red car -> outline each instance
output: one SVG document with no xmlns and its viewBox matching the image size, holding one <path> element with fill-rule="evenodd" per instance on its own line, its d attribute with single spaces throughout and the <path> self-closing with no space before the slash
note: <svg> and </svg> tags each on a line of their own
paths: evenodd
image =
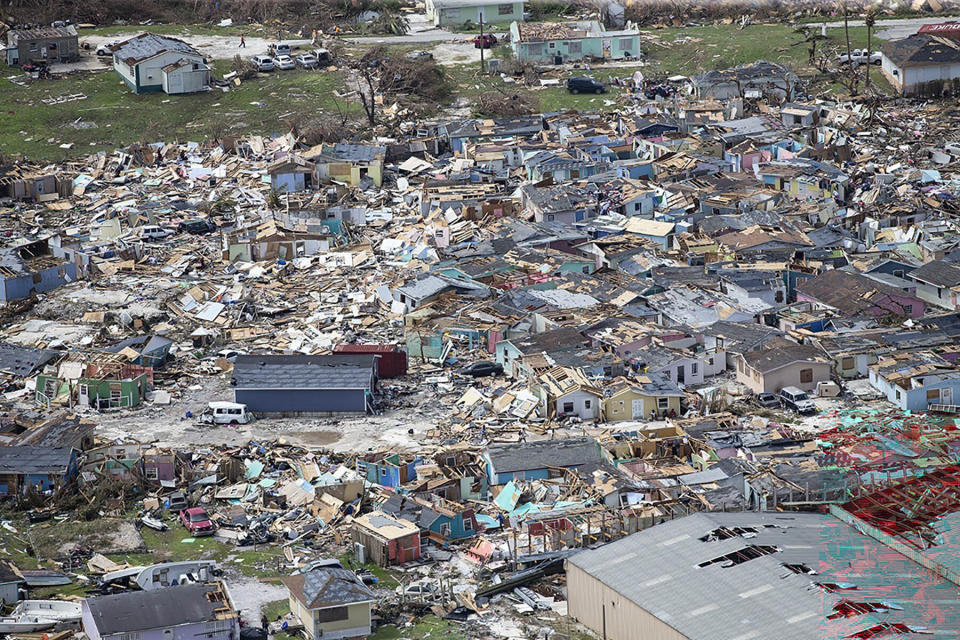
<svg viewBox="0 0 960 640">
<path fill-rule="evenodd" d="M 475 48 L 482 48 L 487 49 L 492 48 L 497 45 L 498 41 L 495 35 L 487 33 L 489 34 L 477 35 L 473 40 Z"/>
<path fill-rule="evenodd" d="M 213 535 L 215 531 L 215 527 L 204 508 L 198 507 L 183 509 L 180 513 L 180 519 L 182 523 L 190 532 L 194 537 Z"/>
</svg>

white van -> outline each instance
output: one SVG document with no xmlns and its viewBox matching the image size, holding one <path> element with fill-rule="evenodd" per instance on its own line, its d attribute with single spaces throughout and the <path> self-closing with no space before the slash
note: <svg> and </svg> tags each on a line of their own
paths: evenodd
<svg viewBox="0 0 960 640">
<path fill-rule="evenodd" d="M 199 422 L 203 424 L 246 424 L 250 422 L 252 418 L 245 404 L 222 401 L 210 402 L 205 410 L 199 415 Z"/>
<path fill-rule="evenodd" d="M 146 226 L 138 227 L 137 234 L 142 240 L 161 240 L 172 234 L 171 231 L 155 225 L 144 225 Z"/>
</svg>

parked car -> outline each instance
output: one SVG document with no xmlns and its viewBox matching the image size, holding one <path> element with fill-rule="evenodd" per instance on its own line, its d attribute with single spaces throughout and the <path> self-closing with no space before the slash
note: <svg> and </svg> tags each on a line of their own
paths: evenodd
<svg viewBox="0 0 960 640">
<path fill-rule="evenodd" d="M 492 34 L 487 33 L 482 35 L 477 35 L 474 39 L 474 48 L 480 48 L 487 49 L 495 47 L 498 43 L 498 40 L 496 36 Z"/>
<path fill-rule="evenodd" d="M 292 51 L 291 47 L 288 43 L 282 42 L 268 44 L 268 53 L 272 56 L 277 57 L 283 55 L 290 56 Z"/>
<path fill-rule="evenodd" d="M 479 361 L 462 368 L 460 374 L 476 377 L 494 376 L 503 373 L 503 366 L 493 361 Z"/>
<path fill-rule="evenodd" d="M 161 240 L 173 234 L 171 230 L 155 225 L 146 225 L 139 228 L 136 233 L 138 237 L 144 240 Z"/>
<path fill-rule="evenodd" d="M 437 599 L 440 595 L 438 587 L 433 583 L 426 580 L 411 583 L 405 586 L 398 586 L 395 591 L 396 595 L 411 599 L 424 600 L 430 600 Z"/>
<path fill-rule="evenodd" d="M 411 59 L 415 61 L 428 60 L 433 60 L 434 57 L 432 53 L 428 51 L 424 51 L 412 51 L 407 53 L 406 56 Z"/>
<path fill-rule="evenodd" d="M 291 70 L 296 68 L 296 64 L 292 57 L 288 55 L 279 55 L 274 59 L 274 63 L 277 69 L 284 70 Z"/>
<path fill-rule="evenodd" d="M 780 392 L 780 399 L 784 407 L 802 414 L 811 413 L 816 412 L 816 405 L 803 390 L 793 386 L 784 387 Z"/>
<path fill-rule="evenodd" d="M 189 507 L 185 494 L 178 492 L 174 492 L 169 495 L 167 499 L 167 507 L 170 511 L 178 513 Z"/>
<path fill-rule="evenodd" d="M 184 527 L 195 537 L 213 535 L 215 531 L 215 526 L 209 517 L 205 509 L 201 507 L 186 508 L 180 512 L 180 520 Z"/>
<path fill-rule="evenodd" d="M 763 392 L 756 395 L 756 403 L 762 408 L 771 409 L 780 408 L 781 404 L 776 394 L 767 392 Z"/>
<path fill-rule="evenodd" d="M 97 47 L 95 51 L 96 56 L 104 57 L 108 57 L 113 55 L 112 47 L 122 41 L 118 40 L 111 42 L 102 44 Z"/>
<path fill-rule="evenodd" d="M 215 401 L 208 403 L 208 407 L 198 416 L 198 421 L 202 424 L 228 424 L 233 425 L 246 424 L 251 421 L 251 415 L 247 410 L 246 405 L 241 403 Z"/>
<path fill-rule="evenodd" d="M 237 357 L 241 355 L 246 355 L 243 351 L 236 350 L 236 349 L 227 348 L 221 350 L 217 352 L 215 356 L 217 359 L 222 358 L 226 360 L 231 363 L 235 362 Z"/>
<path fill-rule="evenodd" d="M 606 92 L 606 86 L 601 82 L 588 77 L 575 77 L 567 79 L 567 91 L 573 94 L 586 93 L 602 94 Z"/>
<path fill-rule="evenodd" d="M 843 65 L 851 63 L 858 66 L 862 64 L 867 64 L 880 65 L 882 61 L 882 55 L 880 51 L 869 52 L 867 49 L 853 49 L 849 55 L 845 52 L 838 56 L 838 64 Z"/>
<path fill-rule="evenodd" d="M 264 55 L 259 55 L 252 58 L 251 60 L 257 71 L 264 72 L 272 71 L 276 68 L 274 60 L 270 56 Z"/>
<path fill-rule="evenodd" d="M 217 229 L 216 225 L 208 220 L 202 219 L 194 219 L 181 222 L 177 228 L 177 233 L 187 232 L 194 235 L 201 235 L 213 232 Z"/>
<path fill-rule="evenodd" d="M 316 69 L 319 65 L 319 59 L 314 53 L 304 53 L 297 56 L 295 59 L 296 64 L 302 68 L 307 69 Z"/>
</svg>

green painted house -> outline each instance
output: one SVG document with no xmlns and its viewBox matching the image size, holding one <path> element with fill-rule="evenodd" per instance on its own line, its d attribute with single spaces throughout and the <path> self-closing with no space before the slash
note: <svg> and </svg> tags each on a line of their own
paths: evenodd
<svg viewBox="0 0 960 640">
<path fill-rule="evenodd" d="M 476 25 L 480 24 L 481 18 L 484 24 L 507 24 L 517 21 L 523 21 L 524 0 L 425 0 L 426 17 L 437 27 L 454 26 L 462 25 L 468 22 Z"/>
<path fill-rule="evenodd" d="M 48 406 L 52 403 L 60 402 L 67 404 L 72 396 L 74 404 L 101 409 L 139 406 L 150 386 L 149 373 L 145 371 L 136 375 L 119 379 L 110 379 L 87 377 L 81 377 L 74 381 L 59 378 L 49 375 L 38 375 L 35 397 L 37 403 Z"/>
<path fill-rule="evenodd" d="M 511 46 L 517 60 L 524 63 L 559 64 L 586 59 L 620 60 L 640 57 L 641 53 L 639 31 L 635 29 L 608 31 L 597 20 L 565 23 L 525 23 L 515 22 L 511 24 Z"/>
</svg>

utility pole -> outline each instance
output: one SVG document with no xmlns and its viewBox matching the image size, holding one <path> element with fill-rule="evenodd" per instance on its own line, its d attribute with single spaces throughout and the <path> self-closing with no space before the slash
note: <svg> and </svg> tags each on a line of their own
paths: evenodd
<svg viewBox="0 0 960 640">
<path fill-rule="evenodd" d="M 484 51 L 486 43 L 485 43 L 483 26 L 484 20 L 483 10 L 482 7 L 479 11 L 480 33 L 480 52 L 481 70 L 481 74 L 485 74 L 485 58 Z"/>
</svg>

